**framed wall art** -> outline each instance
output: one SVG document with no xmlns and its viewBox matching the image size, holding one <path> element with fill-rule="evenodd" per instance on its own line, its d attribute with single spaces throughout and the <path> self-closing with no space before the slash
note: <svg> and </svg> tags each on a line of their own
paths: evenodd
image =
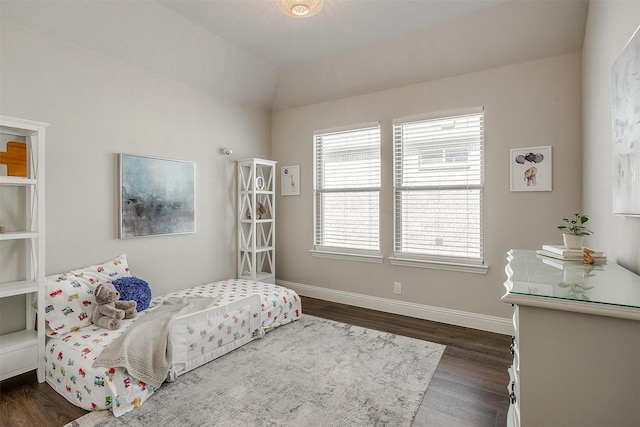
<svg viewBox="0 0 640 427">
<path fill-rule="evenodd" d="M 150 236 L 191 233 L 195 233 L 195 163 L 192 162 L 119 154 L 120 182 L 120 239 Z"/>
<path fill-rule="evenodd" d="M 613 141 L 613 189 L 612 193 L 613 209 L 613 214 L 628 216 L 640 216 L 640 96 L 640 81 L 638 77 L 640 73 L 640 30 L 638 28 L 612 67 L 612 119 Z"/>
<path fill-rule="evenodd" d="M 281 168 L 281 195 L 284 196 L 300 195 L 300 166 L 287 166 Z"/>
<path fill-rule="evenodd" d="M 537 147 L 515 148 L 510 150 L 510 191 L 515 192 L 538 191 L 552 191 L 552 146 Z"/>
</svg>

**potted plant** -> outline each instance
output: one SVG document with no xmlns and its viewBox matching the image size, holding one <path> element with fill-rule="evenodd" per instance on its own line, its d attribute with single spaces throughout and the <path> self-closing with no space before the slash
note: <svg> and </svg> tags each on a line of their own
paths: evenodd
<svg viewBox="0 0 640 427">
<path fill-rule="evenodd" d="M 584 236 L 592 234 L 593 232 L 586 228 L 585 223 L 589 220 L 587 216 L 582 214 L 576 213 L 573 218 L 562 218 L 565 224 L 557 226 L 557 229 L 563 232 L 563 238 L 564 246 L 569 249 L 581 249 L 584 245 Z"/>
</svg>

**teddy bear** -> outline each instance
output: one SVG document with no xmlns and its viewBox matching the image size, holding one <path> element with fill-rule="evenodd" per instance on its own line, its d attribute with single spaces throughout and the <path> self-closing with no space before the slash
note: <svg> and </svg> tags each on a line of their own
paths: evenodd
<svg viewBox="0 0 640 427">
<path fill-rule="evenodd" d="M 95 290 L 94 295 L 97 305 L 93 313 L 93 323 L 101 327 L 113 330 L 118 329 L 121 325 L 121 320 L 124 318 L 128 319 L 136 317 L 136 301 L 119 301 L 120 295 L 111 282 L 99 284 Z"/>
</svg>

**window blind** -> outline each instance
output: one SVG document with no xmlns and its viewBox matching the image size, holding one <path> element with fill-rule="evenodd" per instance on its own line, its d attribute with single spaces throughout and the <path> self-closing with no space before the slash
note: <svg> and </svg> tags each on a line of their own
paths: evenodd
<svg viewBox="0 0 640 427">
<path fill-rule="evenodd" d="M 423 257 L 456 262 L 483 263 L 483 238 L 482 217 L 483 195 L 483 148 L 484 140 L 483 111 L 421 120 L 394 120 L 394 164 L 395 256 Z"/>
<path fill-rule="evenodd" d="M 331 131 L 319 131 L 314 134 L 314 152 L 315 238 L 314 247 L 318 250 L 344 251 L 349 252 L 378 254 L 380 250 L 379 233 L 380 150 L 380 129 L 378 123 L 364 127 Z"/>
</svg>

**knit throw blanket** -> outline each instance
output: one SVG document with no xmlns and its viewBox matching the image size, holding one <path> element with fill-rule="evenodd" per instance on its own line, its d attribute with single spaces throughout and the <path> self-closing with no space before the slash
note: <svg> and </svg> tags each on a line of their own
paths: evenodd
<svg viewBox="0 0 640 427">
<path fill-rule="evenodd" d="M 159 306 L 149 311 L 138 319 L 119 337 L 106 347 L 93 363 L 93 367 L 125 367 L 129 374 L 155 388 L 159 387 L 167 377 L 172 361 L 171 325 L 174 319 L 181 315 L 196 312 L 212 306 L 220 298 L 208 298 L 202 297 L 182 298 L 174 297 L 166 300 Z"/>
</svg>

